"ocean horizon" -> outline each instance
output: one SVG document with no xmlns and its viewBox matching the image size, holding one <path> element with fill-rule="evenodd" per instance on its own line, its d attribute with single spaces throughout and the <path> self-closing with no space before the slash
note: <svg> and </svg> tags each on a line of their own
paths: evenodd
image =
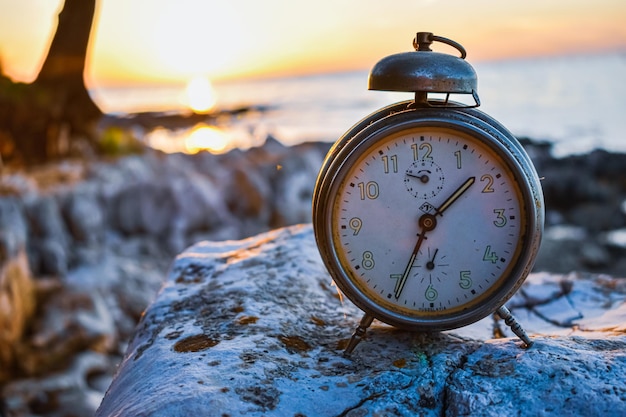
<svg viewBox="0 0 626 417">
<path fill-rule="evenodd" d="M 555 156 L 583 153 L 596 149 L 626 153 L 626 83 L 622 80 L 626 70 L 626 52 L 611 53 L 533 58 L 471 63 L 478 75 L 478 92 L 481 102 L 479 109 L 497 119 L 515 135 L 552 143 Z M 356 122 L 379 108 L 400 101 L 413 99 L 413 93 L 367 91 L 368 70 L 358 71 L 263 79 L 217 82 L 213 84 L 217 99 L 216 108 L 226 110 L 244 107 L 263 107 L 264 111 L 252 111 L 216 120 L 212 125 L 201 126 L 222 137 L 222 152 L 236 147 L 244 149 L 262 144 L 269 134 L 288 146 L 309 141 L 335 141 Z M 96 103 L 108 113 L 120 114 L 150 111 L 164 112 L 189 110 L 182 100 L 184 87 L 161 86 L 153 87 L 123 87 L 94 89 L 90 91 Z M 195 128 L 172 130 L 160 128 L 153 131 L 136 133 L 149 145 L 167 152 L 185 152 L 191 136 L 199 129 Z"/>
</svg>

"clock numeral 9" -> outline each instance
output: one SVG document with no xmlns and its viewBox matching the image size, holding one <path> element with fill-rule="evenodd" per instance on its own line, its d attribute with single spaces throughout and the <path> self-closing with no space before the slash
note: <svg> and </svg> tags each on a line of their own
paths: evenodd
<svg viewBox="0 0 626 417">
<path fill-rule="evenodd" d="M 349 222 L 349 226 L 353 231 L 353 235 L 356 236 L 360 232 L 362 225 L 362 221 L 361 219 L 357 217 L 352 217 Z"/>
<path fill-rule="evenodd" d="M 362 182 L 358 183 L 359 190 L 360 192 L 360 196 L 361 200 L 370 199 L 377 199 L 379 195 L 379 186 L 377 182 L 373 181 L 370 181 L 366 183 Z"/>
</svg>

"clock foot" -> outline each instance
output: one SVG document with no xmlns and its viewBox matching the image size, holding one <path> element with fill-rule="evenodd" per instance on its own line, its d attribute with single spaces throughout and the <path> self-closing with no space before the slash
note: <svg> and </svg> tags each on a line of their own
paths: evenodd
<svg viewBox="0 0 626 417">
<path fill-rule="evenodd" d="M 349 356 L 353 351 L 365 335 L 367 328 L 372 324 L 374 317 L 366 313 L 362 318 L 358 326 L 355 330 L 353 334 L 349 343 L 344 351 L 344 356 Z"/>
<path fill-rule="evenodd" d="M 520 324 L 512 314 L 508 308 L 503 306 L 497 310 L 497 314 L 504 320 L 506 325 L 510 327 L 514 334 L 518 336 L 525 344 L 522 348 L 526 349 L 530 348 L 534 343 L 527 334 Z"/>
</svg>

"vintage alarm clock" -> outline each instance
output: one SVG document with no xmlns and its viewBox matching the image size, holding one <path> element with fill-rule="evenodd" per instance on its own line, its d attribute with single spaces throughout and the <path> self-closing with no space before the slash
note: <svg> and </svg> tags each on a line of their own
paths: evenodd
<svg viewBox="0 0 626 417">
<path fill-rule="evenodd" d="M 541 240 L 544 216 L 543 196 L 538 177 L 530 159 L 515 137 L 495 119 L 474 108 L 479 106 L 476 72 L 465 59 L 466 52 L 459 43 L 427 32 L 419 32 L 413 42 L 415 51 L 391 55 L 378 62 L 369 74 L 369 90 L 415 92 L 415 99 L 394 104 L 370 114 L 347 131 L 330 149 L 318 176 L 313 197 L 313 225 L 317 244 L 326 267 L 340 291 L 365 313 L 345 351 L 351 353 L 375 318 L 398 328 L 416 331 L 444 331 L 468 325 L 496 312 L 529 347 L 532 342 L 504 304 L 520 287 L 532 268 Z M 430 51 L 433 41 L 447 44 L 459 50 L 460 56 Z M 473 101 L 469 105 L 450 100 L 450 94 L 464 94 Z"/>
</svg>

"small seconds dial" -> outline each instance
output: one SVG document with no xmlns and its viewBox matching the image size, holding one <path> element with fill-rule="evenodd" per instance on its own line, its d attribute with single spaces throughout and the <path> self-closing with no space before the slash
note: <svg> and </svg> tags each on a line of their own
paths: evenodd
<svg viewBox="0 0 626 417">
<path fill-rule="evenodd" d="M 456 314 L 479 304 L 497 290 L 516 263 L 521 251 L 526 217 L 521 189 L 505 157 L 468 133 L 445 127 L 417 127 L 400 131 L 378 140 L 364 150 L 339 179 L 331 214 L 333 244 L 340 263 L 344 266 L 352 284 L 366 298 L 388 310 L 406 317 L 443 317 Z"/>
<path fill-rule="evenodd" d="M 441 168 L 433 161 L 432 157 L 428 156 L 423 159 L 417 160 L 411 163 L 405 174 L 404 182 L 408 192 L 417 198 L 426 199 L 436 196 L 443 188 L 444 176 Z M 426 145 L 431 146 L 427 141 L 422 146 Z"/>
</svg>

